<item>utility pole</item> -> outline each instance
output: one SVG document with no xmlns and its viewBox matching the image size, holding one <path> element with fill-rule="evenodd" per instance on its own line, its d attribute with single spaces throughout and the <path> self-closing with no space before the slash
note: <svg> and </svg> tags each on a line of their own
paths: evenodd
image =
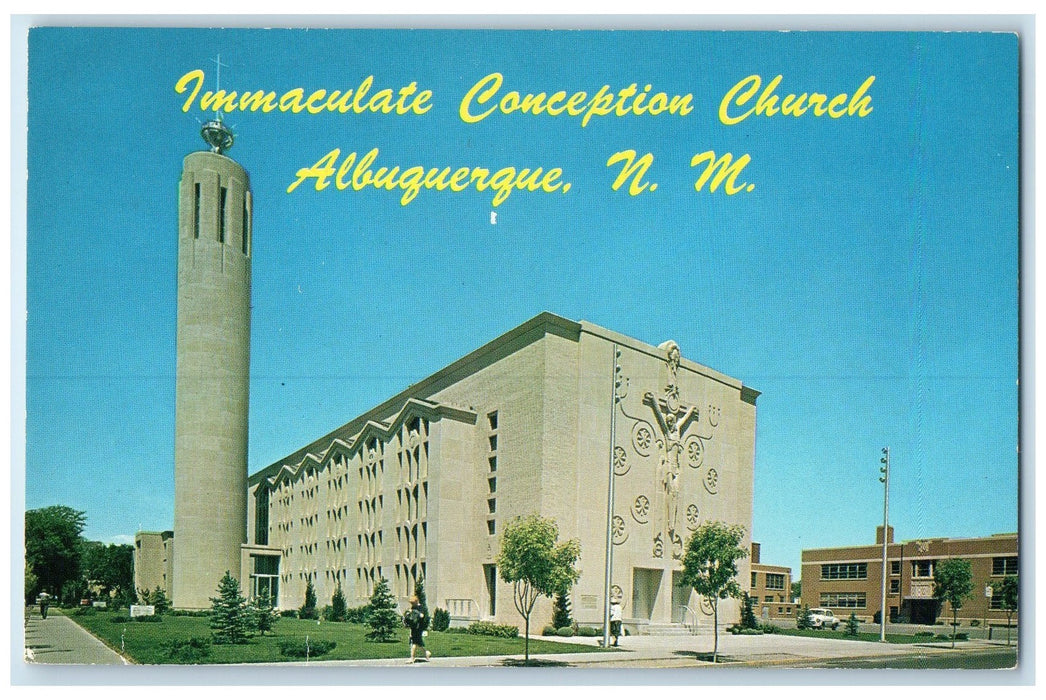
<svg viewBox="0 0 1046 700">
<path fill-rule="evenodd" d="M 604 600 L 603 623 L 603 634 L 602 647 L 609 648 L 609 621 L 611 600 L 613 553 L 613 521 L 614 499 L 614 464 L 616 440 L 616 408 L 620 383 L 619 373 L 621 369 L 618 363 L 621 354 L 615 342 L 612 347 L 611 399 L 610 406 L 610 447 L 609 452 L 607 506 L 605 560 Z"/>
<path fill-rule="evenodd" d="M 881 475 L 879 481 L 884 484 L 884 500 L 882 546 L 881 606 L 880 611 L 880 642 L 886 642 L 886 620 L 888 612 L 886 606 L 887 584 L 887 562 L 888 536 L 888 514 L 890 458 L 889 447 L 883 447 L 882 451 L 883 457 L 879 460 L 883 466 L 880 469 Z"/>
</svg>

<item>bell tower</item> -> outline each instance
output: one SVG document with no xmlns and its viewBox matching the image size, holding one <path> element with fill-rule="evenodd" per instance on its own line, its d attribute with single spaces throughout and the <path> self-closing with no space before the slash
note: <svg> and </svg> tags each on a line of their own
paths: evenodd
<svg viewBox="0 0 1046 700">
<path fill-rule="evenodd" d="M 207 609 L 225 571 L 240 579 L 242 544 L 246 543 L 250 325 L 252 229 L 252 203 L 249 178 L 244 168 L 224 154 L 233 146 L 233 135 L 219 117 L 202 125 L 201 135 L 210 148 L 185 156 L 179 189 L 176 413 L 173 582 L 168 593 L 177 609 Z"/>
</svg>

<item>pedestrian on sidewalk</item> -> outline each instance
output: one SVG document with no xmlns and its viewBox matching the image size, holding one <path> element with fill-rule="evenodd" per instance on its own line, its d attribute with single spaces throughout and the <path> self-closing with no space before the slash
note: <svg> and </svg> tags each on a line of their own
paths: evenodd
<svg viewBox="0 0 1046 700">
<path fill-rule="evenodd" d="M 37 600 L 39 607 L 40 614 L 42 619 L 46 619 L 50 598 L 49 594 L 44 591 L 39 594 Z"/>
<path fill-rule="evenodd" d="M 431 659 L 431 652 L 425 648 L 424 641 L 425 632 L 428 622 L 417 595 L 410 598 L 411 608 L 404 614 L 403 623 L 410 631 L 410 659 L 409 663 L 413 664 L 418 650 L 424 650 L 426 660 Z"/>
<path fill-rule="evenodd" d="M 610 624 L 610 635 L 614 637 L 613 646 L 619 646 L 619 638 L 621 634 L 622 624 L 622 608 L 619 599 L 611 599 L 609 614 Z"/>
</svg>

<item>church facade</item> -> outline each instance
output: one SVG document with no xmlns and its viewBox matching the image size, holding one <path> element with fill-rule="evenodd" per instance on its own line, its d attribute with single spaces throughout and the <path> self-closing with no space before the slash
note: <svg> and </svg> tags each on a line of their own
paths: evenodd
<svg viewBox="0 0 1046 700">
<path fill-rule="evenodd" d="M 681 582 L 681 553 L 689 534 L 703 521 L 718 520 L 751 528 L 757 392 L 738 381 L 684 358 L 673 341 L 655 347 L 595 325 L 542 313 L 333 431 L 248 478 L 247 542 L 241 549 L 241 583 L 247 595 L 272 595 L 284 610 L 302 605 L 307 582 L 312 582 L 322 608 L 340 585 L 350 605 L 364 605 L 382 577 L 404 607 L 418 579 L 423 579 L 430 608 L 445 607 L 456 624 L 478 619 L 518 623 L 510 585 L 500 580 L 496 565 L 500 532 L 515 517 L 534 513 L 555 519 L 562 539 L 575 538 L 581 543 L 580 579 L 571 592 L 573 616 L 582 624 L 600 624 L 608 597 L 621 600 L 626 621 L 638 627 L 670 623 L 697 624 L 712 610 Z M 549 617 L 552 603 L 542 599 L 533 620 Z M 731 620 L 733 601 L 725 601 L 720 619 Z M 746 581 L 750 573 L 745 560 L 738 580 Z"/>
</svg>

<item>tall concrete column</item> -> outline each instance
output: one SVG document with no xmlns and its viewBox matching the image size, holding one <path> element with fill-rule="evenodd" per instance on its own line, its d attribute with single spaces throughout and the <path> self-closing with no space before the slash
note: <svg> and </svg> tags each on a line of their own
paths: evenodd
<svg viewBox="0 0 1046 700">
<path fill-rule="evenodd" d="M 231 146 L 232 136 L 218 121 L 204 126 L 204 137 L 214 146 L 211 152 L 194 152 L 184 159 L 179 195 L 179 229 L 174 533 L 176 541 L 171 598 L 176 609 L 207 609 L 225 571 L 240 579 L 240 546 L 247 541 L 247 478 L 251 272 L 251 196 L 247 171 L 219 151 Z"/>
</svg>

